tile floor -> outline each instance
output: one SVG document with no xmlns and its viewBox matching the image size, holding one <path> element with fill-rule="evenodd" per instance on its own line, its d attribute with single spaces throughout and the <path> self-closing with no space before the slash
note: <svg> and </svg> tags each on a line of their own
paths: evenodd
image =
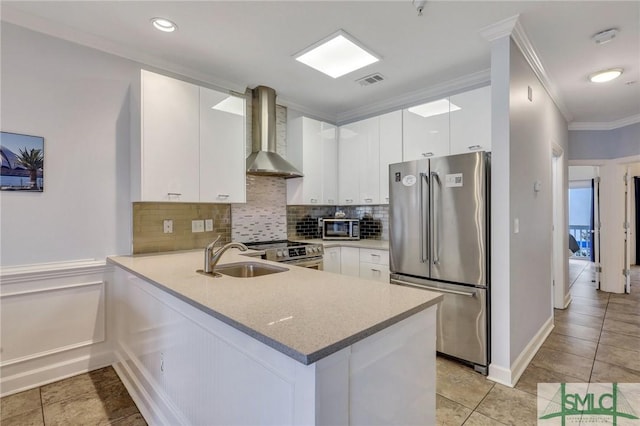
<svg viewBox="0 0 640 426">
<path fill-rule="evenodd" d="M 107 367 L 6 397 L 0 400 L 0 425 L 5 426 L 28 426 L 45 425 L 49 426 L 94 425 L 139 426 L 147 424 L 112 367 Z"/>
<path fill-rule="evenodd" d="M 491 382 L 470 369 L 443 358 L 437 358 L 437 425 L 536 425 L 537 383 L 580 382 L 625 382 L 640 383 L 640 267 L 632 267 L 632 293 L 628 295 L 603 293 L 598 291 L 592 281 L 594 275 L 590 262 L 571 259 L 570 264 L 570 275 L 572 302 L 567 310 L 555 310 L 555 327 L 519 380 L 514 389 Z"/>
<path fill-rule="evenodd" d="M 632 268 L 632 295 L 617 295 L 598 292 L 592 280 L 593 274 L 589 262 L 571 260 L 570 272 L 572 303 L 566 310 L 556 310 L 556 326 L 514 388 L 494 383 L 469 368 L 441 357 L 437 357 L 437 425 L 536 425 L 536 388 L 538 382 L 629 382 L 640 383 L 640 267 Z M 1 426 L 26 425 L 106 425 L 131 426 L 146 425 L 137 408 L 112 368 L 108 367 L 0 399 Z"/>
</svg>

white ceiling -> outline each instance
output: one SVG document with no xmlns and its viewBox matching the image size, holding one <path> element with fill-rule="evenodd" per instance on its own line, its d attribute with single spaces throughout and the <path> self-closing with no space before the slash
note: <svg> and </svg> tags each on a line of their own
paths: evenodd
<svg viewBox="0 0 640 426">
<path fill-rule="evenodd" d="M 2 0 L 2 20 L 88 45 L 233 90 L 265 85 L 275 88 L 281 102 L 333 121 L 345 121 L 406 104 L 411 97 L 454 80 L 477 81 L 488 78 L 490 63 L 490 45 L 479 33 L 481 29 L 519 13 L 519 21 L 536 51 L 559 103 L 570 122 L 601 124 L 640 121 L 640 2 L 636 1 L 505 1 L 493 2 L 429 1 L 420 18 L 410 0 L 384 1 L 227 1 L 153 1 L 15 2 Z M 292 55 L 339 29 L 345 30 L 382 57 L 382 61 L 334 80 L 295 61 Z M 600 85 L 589 84 L 587 77 L 592 71 L 620 66 L 626 70 L 618 80 Z M 148 20 L 158 15 L 178 23 L 178 31 L 168 34 L 153 29 Z M 620 29 L 618 37 L 608 44 L 598 46 L 590 39 L 593 34 L 612 27 Z M 372 73 L 382 73 L 386 81 L 362 88 L 355 80 Z"/>
</svg>

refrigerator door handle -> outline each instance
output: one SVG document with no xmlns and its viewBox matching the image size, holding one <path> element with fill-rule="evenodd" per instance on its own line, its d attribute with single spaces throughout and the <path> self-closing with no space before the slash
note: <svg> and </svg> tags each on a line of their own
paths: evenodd
<svg viewBox="0 0 640 426">
<path fill-rule="evenodd" d="M 429 207 L 425 208 L 425 202 L 427 202 L 428 198 L 424 196 L 424 188 L 423 183 L 427 182 L 426 183 L 427 187 L 427 191 L 429 192 L 429 183 L 428 174 L 421 172 L 420 175 L 420 230 L 419 229 L 420 235 L 421 256 L 420 259 L 421 263 L 426 263 L 428 260 L 427 247 L 427 243 L 429 239 L 428 235 L 425 235 L 427 231 L 428 223 L 428 217 L 426 216 L 426 212 Z"/>
<path fill-rule="evenodd" d="M 438 214 L 437 216 L 435 201 L 435 192 L 436 188 L 435 181 L 440 185 L 440 181 L 439 176 L 437 172 L 431 172 L 430 175 L 431 180 L 430 185 L 430 193 L 431 197 L 430 204 L 430 214 L 432 219 L 433 227 L 432 234 L 433 246 L 433 250 L 431 254 L 432 259 L 434 266 L 439 264 L 438 250 L 439 252 L 439 230 L 437 220 Z"/>
<path fill-rule="evenodd" d="M 394 284 L 397 284 L 411 286 L 447 294 L 461 295 L 462 296 L 473 297 L 477 296 L 475 291 L 467 292 L 445 289 L 437 287 L 430 287 L 406 281 L 395 279 L 391 279 L 390 282 Z"/>
</svg>

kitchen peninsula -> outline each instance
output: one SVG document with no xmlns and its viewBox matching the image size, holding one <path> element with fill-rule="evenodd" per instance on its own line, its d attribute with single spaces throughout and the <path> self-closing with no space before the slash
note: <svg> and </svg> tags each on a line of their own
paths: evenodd
<svg viewBox="0 0 640 426">
<path fill-rule="evenodd" d="M 195 272 L 202 268 L 203 254 L 200 250 L 155 255 L 110 257 L 109 262 L 116 266 L 110 292 L 117 370 L 146 419 L 153 424 L 435 424 L 435 329 L 437 304 L 443 297 L 437 293 L 287 265 L 287 271 L 252 278 L 214 277 Z M 250 259 L 234 249 L 224 254 L 219 264 L 251 261 L 269 263 L 260 259 Z"/>
</svg>

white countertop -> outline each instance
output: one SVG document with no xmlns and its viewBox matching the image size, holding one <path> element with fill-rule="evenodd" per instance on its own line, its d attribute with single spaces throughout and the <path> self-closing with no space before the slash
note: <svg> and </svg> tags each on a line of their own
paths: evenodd
<svg viewBox="0 0 640 426">
<path fill-rule="evenodd" d="M 270 262 L 241 255 L 236 248 L 223 254 L 220 264 L 247 261 L 253 261 L 288 267 L 288 271 L 254 278 L 214 277 L 197 273 L 196 269 L 202 269 L 203 250 L 149 255 L 119 256 L 109 257 L 108 261 L 123 268 L 201 310 L 242 331 L 304 364 L 310 364 L 431 306 L 439 302 L 442 296 L 438 293 L 304 268 Z"/>
</svg>

